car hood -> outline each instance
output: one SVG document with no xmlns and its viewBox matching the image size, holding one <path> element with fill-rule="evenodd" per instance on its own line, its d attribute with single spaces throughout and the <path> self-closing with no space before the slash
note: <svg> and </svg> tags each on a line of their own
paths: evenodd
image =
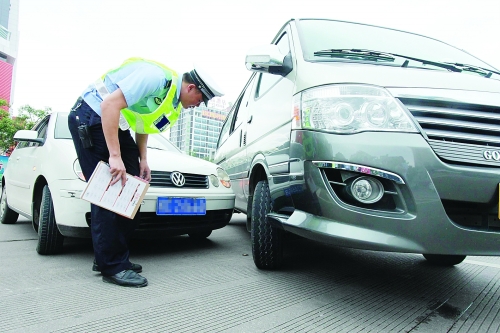
<svg viewBox="0 0 500 333">
<path fill-rule="evenodd" d="M 211 162 L 180 153 L 148 148 L 148 164 L 151 170 L 160 171 L 165 171 L 169 172 L 174 171 L 180 171 L 184 173 L 188 173 L 208 175 L 217 173 L 216 172 L 217 165 Z"/>
<path fill-rule="evenodd" d="M 359 63 L 331 62 L 309 62 L 303 61 L 298 64 L 297 69 L 296 92 L 300 92 L 311 87 L 328 84 L 343 83 L 369 84 L 389 88 L 419 88 L 442 89 L 472 91 L 478 91 L 490 93 L 500 93 L 500 81 L 496 75 L 495 78 L 486 78 L 473 73 L 463 72 L 453 72 L 442 70 L 396 67 L 384 65 L 363 64 Z"/>
</svg>

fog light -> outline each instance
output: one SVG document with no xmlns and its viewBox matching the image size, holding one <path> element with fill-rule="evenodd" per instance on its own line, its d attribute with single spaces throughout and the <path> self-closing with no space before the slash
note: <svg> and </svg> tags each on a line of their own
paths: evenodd
<svg viewBox="0 0 500 333">
<path fill-rule="evenodd" d="M 376 202 L 380 200 L 384 193 L 384 189 L 382 183 L 378 180 L 371 177 L 367 177 L 363 176 L 355 179 L 348 188 L 351 195 L 354 198 L 358 201 L 365 204 L 371 204 Z"/>
</svg>

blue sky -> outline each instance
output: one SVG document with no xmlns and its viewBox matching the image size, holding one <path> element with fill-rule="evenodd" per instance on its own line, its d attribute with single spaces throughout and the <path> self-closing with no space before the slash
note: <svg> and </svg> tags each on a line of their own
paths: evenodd
<svg viewBox="0 0 500 333">
<path fill-rule="evenodd" d="M 420 0 L 416 1 L 398 0 L 301 0 L 260 0 L 242 1 L 238 0 L 182 1 L 154 0 L 20 0 L 19 26 L 20 36 L 13 109 L 28 104 L 36 108 L 50 107 L 54 110 L 68 110 L 85 86 L 109 69 L 117 66 L 127 57 L 138 56 L 159 61 L 179 72 L 190 70 L 194 62 L 202 64 L 223 87 L 228 101 L 234 101 L 250 75 L 244 64 L 246 51 L 253 46 L 269 43 L 282 25 L 289 19 L 295 17 L 321 17 L 372 24 L 414 32 L 436 38 L 467 51 L 500 69 L 500 0 L 455 1 L 447 0 Z"/>
</svg>

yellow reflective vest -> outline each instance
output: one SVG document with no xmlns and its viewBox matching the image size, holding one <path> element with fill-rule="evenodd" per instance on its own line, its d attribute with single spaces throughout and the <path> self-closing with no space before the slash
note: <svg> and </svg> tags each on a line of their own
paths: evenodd
<svg viewBox="0 0 500 333">
<path fill-rule="evenodd" d="M 134 132 L 142 134 L 151 134 L 160 133 L 166 130 L 176 122 L 180 114 L 182 107 L 180 101 L 176 108 L 172 105 L 177 92 L 178 74 L 173 70 L 160 63 L 136 57 L 127 59 L 121 66 L 105 73 L 100 80 L 104 80 L 105 76 L 119 70 L 125 66 L 138 62 L 146 62 L 157 66 L 164 71 L 166 77 L 170 84 L 157 96 L 150 97 L 147 102 L 147 109 L 149 109 L 149 113 L 141 113 L 125 108 L 120 111 Z"/>
</svg>

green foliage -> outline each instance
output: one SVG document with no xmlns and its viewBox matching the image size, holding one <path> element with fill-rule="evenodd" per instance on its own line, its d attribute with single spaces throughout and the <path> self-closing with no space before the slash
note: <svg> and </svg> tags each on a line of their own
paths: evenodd
<svg viewBox="0 0 500 333">
<path fill-rule="evenodd" d="M 19 121 L 14 121 L 10 116 L 8 112 L 0 108 L 0 151 L 4 151 L 9 149 L 10 147 L 14 145 L 13 137 L 16 132 L 21 129 L 25 129 Z"/>
<path fill-rule="evenodd" d="M 47 115 L 52 112 L 51 108 L 46 107 L 44 110 L 36 109 L 28 105 L 23 105 L 25 106 L 21 106 L 18 110 L 18 118 L 20 118 L 25 122 L 25 126 L 24 129 L 31 129 L 39 120 L 43 118 Z"/>
<path fill-rule="evenodd" d="M 8 110 L 9 105 L 8 105 L 7 101 L 6 101 L 2 99 L 0 99 L 0 109 L 3 110 Z"/>
<path fill-rule="evenodd" d="M 5 108 L 9 106 L 5 100 L 0 99 L 0 152 L 7 151 L 13 147 L 15 143 L 13 139 L 15 133 L 19 130 L 30 129 L 35 125 L 37 121 L 44 117 L 51 112 L 51 108 L 45 108 L 45 110 L 37 110 L 28 105 L 23 106 L 18 110 L 20 114 L 16 117 L 11 117 L 9 113 Z"/>
</svg>

